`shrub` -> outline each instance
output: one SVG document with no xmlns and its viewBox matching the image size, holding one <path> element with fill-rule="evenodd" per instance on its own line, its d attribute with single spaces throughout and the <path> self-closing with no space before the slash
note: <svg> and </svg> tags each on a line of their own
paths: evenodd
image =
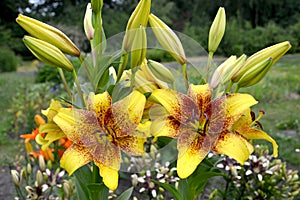
<svg viewBox="0 0 300 200">
<path fill-rule="evenodd" d="M 7 48 L 0 47 L 0 64 L 1 62 L 0 68 L 0 72 L 9 72 L 16 71 L 17 67 L 17 58 L 14 52 L 11 50 Z"/>
</svg>

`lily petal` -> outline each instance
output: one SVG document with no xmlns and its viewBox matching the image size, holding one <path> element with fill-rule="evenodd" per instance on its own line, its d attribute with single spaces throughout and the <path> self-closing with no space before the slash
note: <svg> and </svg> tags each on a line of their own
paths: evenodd
<svg viewBox="0 0 300 200">
<path fill-rule="evenodd" d="M 164 89 L 158 89 L 154 91 L 153 90 L 151 97 L 153 98 L 165 108 L 170 114 L 172 116 L 177 120 L 182 123 L 187 124 L 196 120 L 198 121 L 199 119 L 199 111 L 198 107 L 194 101 L 189 97 L 188 96 L 178 92 L 172 90 Z"/>
<path fill-rule="evenodd" d="M 222 133 L 213 149 L 215 152 L 226 155 L 236 160 L 237 161 L 242 164 L 248 159 L 250 155 L 253 151 L 254 150 L 252 144 L 250 143 L 244 138 L 240 135 L 232 133 L 228 131 Z"/>
<path fill-rule="evenodd" d="M 99 120 L 100 125 L 102 128 L 104 124 L 104 120 L 106 112 L 110 109 L 112 102 L 111 97 L 110 97 L 108 92 L 105 92 L 101 94 L 97 94 L 91 93 L 89 94 L 88 103 L 88 110 L 96 112 L 95 113 Z"/>
<path fill-rule="evenodd" d="M 271 144 L 272 142 L 273 148 L 273 156 L 276 157 L 278 156 L 278 146 L 275 140 L 268 135 L 268 134 L 263 131 L 253 128 L 250 129 L 246 132 L 238 133 L 240 134 L 248 139 L 261 139 L 269 141 Z"/>
<path fill-rule="evenodd" d="M 52 101 L 50 104 L 49 108 L 47 110 L 43 110 L 41 111 L 43 115 L 47 116 L 48 120 L 52 121 L 54 116 L 55 116 L 60 108 L 62 108 L 62 106 L 60 102 L 58 101 Z"/>
<path fill-rule="evenodd" d="M 67 137 L 75 143 L 79 145 L 83 145 L 87 147 L 95 145 L 97 142 L 97 133 L 98 135 L 102 132 L 100 128 L 99 123 L 96 116 L 94 112 L 85 110 L 74 109 L 68 108 L 62 108 L 53 119 L 56 124 L 60 127 Z"/>
<path fill-rule="evenodd" d="M 188 129 L 186 129 L 184 133 L 184 130 L 180 135 L 178 139 L 178 143 L 177 147 L 178 151 L 177 170 L 178 176 L 181 178 L 186 178 L 192 174 L 195 170 L 199 164 L 206 156 L 209 152 L 211 148 L 211 144 L 212 144 L 209 137 L 207 136 L 202 136 L 198 133 Z"/>
<path fill-rule="evenodd" d="M 100 171 L 99 173 L 100 175 L 103 179 L 104 184 L 111 190 L 116 190 L 118 185 L 118 170 L 115 169 L 104 165 L 100 163 L 95 161 L 95 164 L 99 167 Z"/>
<path fill-rule="evenodd" d="M 170 116 L 166 117 L 162 117 L 158 118 L 152 123 L 151 128 L 151 132 L 154 137 L 166 136 L 174 138 L 177 137 L 178 132 L 180 128 L 180 124 L 174 117 Z"/>
<path fill-rule="evenodd" d="M 188 91 L 188 96 L 192 98 L 197 104 L 201 113 L 200 113 L 202 118 L 203 117 L 205 109 L 211 100 L 212 92 L 211 88 L 210 88 L 209 84 L 201 85 L 196 85 L 190 84 Z"/>
<path fill-rule="evenodd" d="M 49 145 L 55 141 L 65 137 L 67 136 L 62 131 L 55 123 L 51 122 L 48 123 L 43 125 L 42 124 L 39 128 L 39 132 L 43 133 L 47 133 L 46 135 L 43 139 L 43 141 L 46 141 L 46 143 L 43 142 L 42 146 L 42 150 L 45 151 L 48 147 Z"/>
<path fill-rule="evenodd" d="M 235 118 L 235 121 L 237 120 L 236 118 L 239 118 L 244 111 L 250 107 L 258 103 L 251 95 L 247 94 L 244 94 L 236 93 L 228 96 L 227 96 L 226 100 L 226 104 L 227 114 L 230 116 Z"/>
<path fill-rule="evenodd" d="M 107 111 L 106 114 L 104 121 L 105 126 L 109 127 L 113 130 L 114 130 L 117 136 L 124 136 L 133 131 L 137 126 L 140 122 L 142 117 L 144 108 L 146 101 L 146 100 L 145 96 L 141 93 L 137 91 L 133 91 L 130 95 L 112 105 L 112 109 Z"/>
<path fill-rule="evenodd" d="M 71 175 L 79 168 L 88 163 L 92 161 L 92 157 L 89 152 L 87 148 L 73 144 L 66 150 L 61 158 L 60 162 L 60 166 L 63 168 Z"/>
<path fill-rule="evenodd" d="M 138 137 L 134 137 L 129 135 L 126 136 L 117 138 L 119 147 L 125 152 L 131 155 L 133 155 L 137 156 L 142 155 L 145 153 L 144 148 L 144 144 L 146 141 L 146 137 L 141 137 L 143 136 Z"/>
</svg>

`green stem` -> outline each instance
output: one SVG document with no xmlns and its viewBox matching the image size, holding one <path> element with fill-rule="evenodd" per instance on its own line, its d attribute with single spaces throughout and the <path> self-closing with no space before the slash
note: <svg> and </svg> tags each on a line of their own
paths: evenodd
<svg viewBox="0 0 300 200">
<path fill-rule="evenodd" d="M 71 100 L 72 97 L 72 94 L 68 84 L 67 83 L 66 78 L 65 78 L 63 70 L 61 68 L 57 67 L 57 69 L 59 73 L 61 78 L 64 85 L 64 87 L 67 93 Z"/>
<path fill-rule="evenodd" d="M 187 90 L 189 86 L 188 79 L 187 70 L 187 66 L 185 62 L 182 66 L 183 75 L 186 87 Z"/>
<path fill-rule="evenodd" d="M 78 80 L 77 75 L 75 70 L 73 70 L 72 74 L 75 81 L 76 87 L 82 103 L 82 106 L 85 107 L 86 105 L 83 95 L 80 84 Z"/>
<path fill-rule="evenodd" d="M 234 93 L 236 93 L 240 90 L 239 89 L 238 85 L 237 85 L 234 91 Z"/>
<path fill-rule="evenodd" d="M 213 56 L 213 52 L 209 52 L 207 64 L 206 71 L 206 82 L 207 82 L 209 77 L 211 66 Z"/>
<path fill-rule="evenodd" d="M 16 191 L 18 195 L 21 199 L 25 199 L 25 197 L 24 197 L 20 188 L 20 187 L 15 186 L 16 190 Z"/>
<path fill-rule="evenodd" d="M 227 87 L 225 91 L 225 94 L 229 92 L 231 89 L 233 85 L 233 82 L 231 80 Z"/>
<path fill-rule="evenodd" d="M 176 90 L 176 85 L 174 80 L 172 83 L 172 89 L 175 90 Z"/>
<path fill-rule="evenodd" d="M 121 57 L 120 60 L 120 62 L 117 75 L 117 81 L 115 82 L 119 82 L 120 79 L 123 73 L 123 72 L 125 69 L 127 65 L 128 61 L 128 53 L 124 52 Z"/>
</svg>

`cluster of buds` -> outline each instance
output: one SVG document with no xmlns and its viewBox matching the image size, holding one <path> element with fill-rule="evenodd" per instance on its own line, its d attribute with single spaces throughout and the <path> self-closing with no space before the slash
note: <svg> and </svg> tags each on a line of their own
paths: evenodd
<svg viewBox="0 0 300 200">
<path fill-rule="evenodd" d="M 153 180 L 160 181 L 158 182 L 172 184 L 176 185 L 176 184 L 179 180 L 179 179 L 175 174 L 176 168 L 174 167 L 170 167 L 170 164 L 171 163 L 167 162 L 163 165 L 159 163 L 155 163 L 154 169 L 153 171 L 147 170 L 141 173 L 137 174 L 132 174 L 131 177 L 132 184 L 137 191 L 142 195 L 144 194 L 156 199 L 165 199 L 165 195 L 167 194 L 164 194 L 165 190 L 161 187 L 153 182 L 151 181 Z"/>
<path fill-rule="evenodd" d="M 72 194 L 74 189 L 74 185 L 70 179 L 68 180 L 64 170 L 62 170 L 59 168 L 54 169 L 51 162 L 47 162 L 47 164 L 42 156 L 40 156 L 37 163 L 33 163 L 33 165 L 29 163 L 19 171 L 15 170 L 11 170 L 11 174 L 14 185 L 15 185 L 18 197 L 22 197 L 26 196 L 26 199 L 71 199 Z"/>
<path fill-rule="evenodd" d="M 19 15 L 16 20 L 18 24 L 26 30 L 31 36 L 25 36 L 23 40 L 28 49 L 40 60 L 53 66 L 59 67 L 68 71 L 73 71 L 74 67 L 69 60 L 65 55 L 66 54 L 73 56 L 80 56 L 80 52 L 76 45 L 61 31 L 54 27 L 34 19 L 20 14 Z"/>
<path fill-rule="evenodd" d="M 227 157 L 220 163 L 216 166 L 229 172 L 227 183 L 228 182 L 230 186 L 229 188 L 230 192 L 235 192 L 237 197 L 238 196 L 248 197 L 252 199 L 270 199 L 277 198 L 288 199 L 292 199 L 299 194 L 300 190 L 299 188 L 300 182 L 298 175 L 298 171 L 292 170 L 286 168 L 286 164 L 279 159 L 274 159 L 273 156 L 268 153 L 267 147 L 257 145 L 254 153 L 250 156 L 248 161 L 242 166 L 234 160 Z"/>
<path fill-rule="evenodd" d="M 290 43 L 287 41 L 285 41 L 263 49 L 254 54 L 248 58 L 244 55 L 240 56 L 237 60 L 236 56 L 231 56 L 221 64 L 219 66 L 215 71 L 211 79 L 211 83 L 212 87 L 216 87 L 220 83 L 225 84 L 231 81 L 231 84 L 237 83 L 237 88 L 249 87 L 259 82 L 266 74 L 269 71 L 270 67 L 274 65 L 291 47 Z"/>
</svg>

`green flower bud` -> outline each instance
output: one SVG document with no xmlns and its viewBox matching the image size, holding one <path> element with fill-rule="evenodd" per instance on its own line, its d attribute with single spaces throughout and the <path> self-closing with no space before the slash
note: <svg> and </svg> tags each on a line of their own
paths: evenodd
<svg viewBox="0 0 300 200">
<path fill-rule="evenodd" d="M 221 81 L 222 83 L 222 79 L 224 79 L 225 69 L 226 68 L 229 66 L 233 65 L 236 60 L 236 56 L 230 56 L 229 58 L 225 60 L 222 64 L 220 64 L 216 70 L 214 72 L 210 82 L 211 87 L 213 88 L 217 87 L 217 86 Z"/>
<path fill-rule="evenodd" d="M 96 13 L 101 12 L 103 5 L 103 0 L 91 0 L 91 6 L 94 12 Z"/>
<path fill-rule="evenodd" d="M 273 62 L 272 58 L 270 58 L 265 61 L 257 64 L 250 69 L 242 76 L 237 84 L 239 88 L 252 86 L 253 85 L 259 82 L 265 75 L 273 64 Z"/>
<path fill-rule="evenodd" d="M 174 57 L 177 62 L 181 64 L 182 65 L 187 63 L 186 58 L 184 50 L 182 45 L 179 39 L 175 33 L 162 21 L 159 18 L 152 14 L 150 14 L 149 17 L 149 22 L 152 29 L 157 39 L 163 48 L 167 51 Z"/>
<path fill-rule="evenodd" d="M 23 28 L 31 35 L 41 40 L 46 41 L 51 44 L 55 46 L 63 52 L 67 54 L 75 56 L 79 56 L 80 55 L 80 51 L 74 43 L 62 32 L 54 27 L 39 21 L 29 17 L 19 14 L 16 20 L 17 23 Z"/>
<path fill-rule="evenodd" d="M 32 37 L 28 36 L 24 36 L 23 40 L 27 48 L 40 60 L 53 66 L 59 67 L 68 71 L 73 71 L 74 69 L 72 64 L 64 54 L 56 47 L 49 43 L 39 39 Z"/>
<path fill-rule="evenodd" d="M 135 31 L 130 31 L 133 30 L 137 29 L 141 26 L 145 27 L 147 26 L 149 14 L 150 14 L 151 0 L 140 0 L 140 1 L 135 9 L 131 15 L 129 19 L 126 27 L 126 31 L 123 42 L 123 49 L 127 52 L 129 52 L 132 48 L 133 42 L 135 35 Z"/>
<path fill-rule="evenodd" d="M 272 58 L 272 64 L 274 64 L 291 48 L 291 44 L 287 41 L 285 41 L 263 49 L 254 54 L 247 59 L 244 64 L 236 74 L 232 77 L 232 81 L 235 82 L 239 82 L 239 81 L 244 74 L 249 70 L 258 64 L 266 61 L 267 59 Z"/>
<path fill-rule="evenodd" d="M 32 171 L 32 168 L 30 163 L 27 164 L 27 169 L 26 167 L 28 175 L 30 175 Z"/>
<path fill-rule="evenodd" d="M 136 67 L 141 65 L 141 64 L 145 58 L 146 57 L 147 41 L 145 28 L 142 26 L 135 30 L 134 29 L 135 35 L 132 46 L 131 53 L 131 62 L 130 60 L 131 68 L 132 68 Z"/>
<path fill-rule="evenodd" d="M 44 157 L 40 155 L 38 158 L 40 170 L 43 171 L 47 170 L 46 169 L 46 165 L 45 162 Z"/>
<path fill-rule="evenodd" d="M 19 173 L 15 170 L 11 170 L 11 174 L 13 182 L 15 185 L 15 186 L 19 187 L 20 185 L 20 177 Z"/>
<path fill-rule="evenodd" d="M 155 77 L 162 81 L 166 82 L 167 83 L 173 83 L 174 81 L 174 77 L 170 70 L 160 63 L 152 60 L 148 60 L 148 67 Z"/>
<path fill-rule="evenodd" d="M 208 51 L 214 53 L 217 49 L 222 39 L 225 32 L 226 20 L 225 9 L 222 7 L 220 7 L 212 24 L 209 32 Z"/>
<path fill-rule="evenodd" d="M 36 176 L 36 182 L 38 187 L 40 187 L 42 185 L 43 181 L 43 175 L 41 171 L 39 170 L 38 169 Z"/>
<path fill-rule="evenodd" d="M 91 3 L 88 3 L 87 5 L 85 14 L 84 19 L 84 29 L 86 36 L 88 40 L 92 40 L 94 37 L 94 29 L 92 25 L 92 10 Z"/>
</svg>

